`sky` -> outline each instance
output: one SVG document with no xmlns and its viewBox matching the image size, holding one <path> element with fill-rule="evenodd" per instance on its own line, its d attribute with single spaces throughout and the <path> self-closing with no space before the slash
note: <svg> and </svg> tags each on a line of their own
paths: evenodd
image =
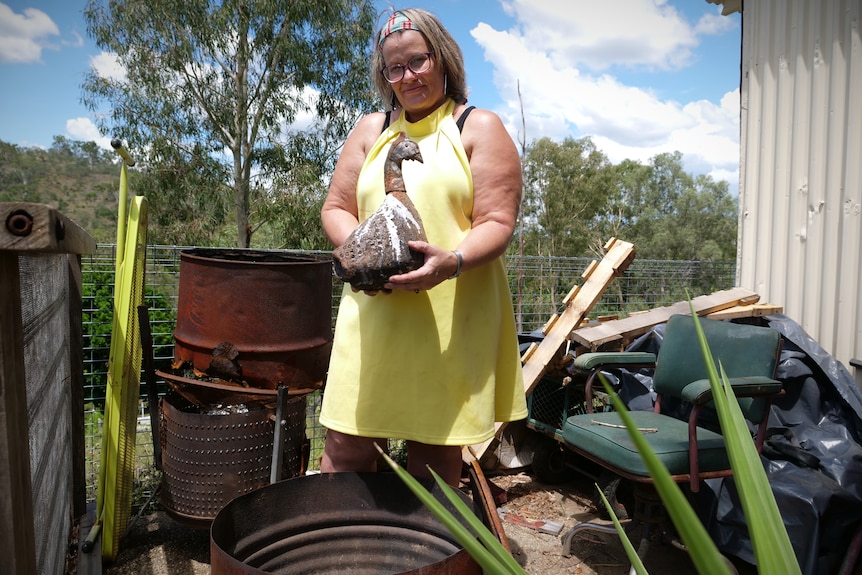
<svg viewBox="0 0 862 575">
<path fill-rule="evenodd" d="M 416 0 L 396 7 L 422 7 L 436 14 L 463 49 L 471 104 L 497 112 L 516 142 L 548 137 L 556 141 L 589 137 L 614 164 L 628 158 L 645 164 L 658 153 L 680 151 L 686 171 L 726 181 L 735 196 L 738 190 L 739 154 L 740 13 L 721 16 L 721 7 L 704 0 Z M 0 92 L 0 140 L 24 147 L 49 147 L 57 134 L 74 140 L 95 141 L 109 150 L 110 135 L 98 134 L 92 114 L 81 102 L 81 85 L 88 69 L 109 70 L 114 58 L 102 52 L 87 34 L 83 0 L 0 0 L 0 74 L 5 88 Z M 391 3 L 375 0 L 381 10 Z"/>
</svg>

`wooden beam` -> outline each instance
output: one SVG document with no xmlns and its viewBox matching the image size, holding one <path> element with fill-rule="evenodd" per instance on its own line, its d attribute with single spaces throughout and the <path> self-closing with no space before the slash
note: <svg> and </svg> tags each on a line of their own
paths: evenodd
<svg viewBox="0 0 862 575">
<path fill-rule="evenodd" d="M 37 252 L 46 253 L 63 253 L 86 254 L 94 253 L 97 246 L 96 242 L 84 229 L 54 208 L 44 204 L 21 202 L 0 202 L 0 250 Z"/>
<path fill-rule="evenodd" d="M 635 257 L 635 250 L 633 244 L 612 237 L 604 246 L 605 254 L 601 261 L 593 260 L 581 276 L 584 280 L 582 285 L 573 287 L 562 302 L 565 307 L 563 313 L 553 315 L 543 328 L 544 338 L 536 345 L 530 347 L 523 356 L 523 381 L 526 395 L 529 396 L 563 346 L 569 342 L 571 333 L 583 320 L 600 298 L 612 280 L 616 277 L 623 274 Z M 466 447 L 461 454 L 467 463 L 477 458 L 481 463 L 486 452 L 495 450 L 506 424 L 497 423 L 495 437 L 479 445 Z"/>
<path fill-rule="evenodd" d="M 710 313 L 706 317 L 711 319 L 724 320 L 752 317 L 762 317 L 764 316 L 783 313 L 783 307 L 778 305 L 762 303 L 747 305 L 740 305 Z"/>
<path fill-rule="evenodd" d="M 620 347 L 649 331 L 654 326 L 665 322 L 674 314 L 690 315 L 689 301 L 682 301 L 671 305 L 652 309 L 645 313 L 641 313 L 617 320 L 606 322 L 575 330 L 571 335 L 574 341 L 588 350 L 593 351 L 612 345 Z M 744 288 L 738 287 L 693 298 L 692 303 L 698 316 L 703 316 L 737 306 L 753 304 L 759 300 L 759 295 Z"/>
<path fill-rule="evenodd" d="M 623 273 L 634 258 L 634 246 L 630 243 L 613 238 L 605 245 L 606 253 L 600 262 L 592 261 L 583 275 L 585 281 L 569 300 L 565 302 L 565 310 L 551 324 L 549 329 L 545 332 L 545 336 L 523 366 L 523 378 L 526 395 L 531 393 L 561 348 L 570 338 L 572 331 L 576 329 L 598 301 L 612 280 Z"/>
<path fill-rule="evenodd" d="M 0 320 L 0 499 L 0 521 L 4 527 L 0 536 L 0 562 L 4 573 L 28 575 L 37 574 L 35 536 L 33 514 L 29 438 L 28 411 L 25 380 L 24 339 L 21 313 L 20 280 L 17 254 L 0 251 Z M 55 542 L 61 546 L 65 542 Z"/>
</svg>

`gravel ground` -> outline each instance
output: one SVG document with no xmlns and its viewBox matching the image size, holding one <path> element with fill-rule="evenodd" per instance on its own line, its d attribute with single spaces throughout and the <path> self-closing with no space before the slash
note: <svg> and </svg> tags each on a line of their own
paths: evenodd
<svg viewBox="0 0 862 575">
<path fill-rule="evenodd" d="M 561 536 L 572 526 L 581 522 L 597 520 L 588 495 L 590 483 L 586 480 L 575 480 L 562 485 L 544 485 L 526 472 L 488 478 L 491 483 L 505 493 L 506 502 L 500 505 L 504 518 L 503 525 L 514 556 L 529 575 L 624 575 L 629 573 L 629 565 L 620 542 L 615 536 L 594 532 L 586 532 L 576 537 L 571 557 L 562 557 Z M 209 575 L 209 533 L 179 524 L 162 511 L 137 519 L 122 543 L 116 560 L 103 571 L 107 575 Z M 649 550 L 645 563 L 649 573 L 683 575 L 697 573 L 686 553 L 668 544 L 654 543 Z M 559 535 L 549 534 L 523 524 L 538 521 L 550 521 L 562 524 L 563 528 Z M 756 570 L 749 565 L 740 564 L 736 566 L 741 575 L 755 574 Z"/>
<path fill-rule="evenodd" d="M 164 512 L 160 511 L 140 518 L 132 526 L 129 532 L 122 542 L 115 561 L 105 567 L 104 575 L 208 575 L 210 571 L 209 531 L 193 529 L 177 522 Z"/>
</svg>

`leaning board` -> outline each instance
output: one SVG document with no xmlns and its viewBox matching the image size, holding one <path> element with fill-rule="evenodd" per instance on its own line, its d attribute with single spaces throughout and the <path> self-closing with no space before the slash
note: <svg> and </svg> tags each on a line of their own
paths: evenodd
<svg viewBox="0 0 862 575">
<path fill-rule="evenodd" d="M 553 360 L 569 340 L 572 330 L 582 322 L 614 278 L 623 274 L 635 257 L 635 250 L 633 244 L 612 237 L 604 246 L 605 254 L 601 261 L 592 261 L 582 275 L 585 283 L 573 287 L 562 302 L 565 308 L 559 315 L 554 315 L 544 327 L 543 332 L 545 336 L 541 342 L 530 347 L 522 358 L 523 381 L 526 395 L 529 396 Z M 495 427 L 495 436 L 482 444 L 465 447 L 462 451 L 462 460 L 469 462 L 476 458 L 482 465 L 484 454 L 495 451 L 506 428 L 507 423 L 497 423 Z"/>
<path fill-rule="evenodd" d="M 143 302 L 147 220 L 147 203 L 145 197 L 137 196 L 132 199 L 122 261 L 118 264 L 115 278 L 114 317 L 110 349 L 100 472 L 100 487 L 97 497 L 97 518 L 101 520 L 102 556 L 109 561 L 116 557 L 120 540 L 130 521 L 137 418 L 142 354 L 137 309 Z"/>
</svg>

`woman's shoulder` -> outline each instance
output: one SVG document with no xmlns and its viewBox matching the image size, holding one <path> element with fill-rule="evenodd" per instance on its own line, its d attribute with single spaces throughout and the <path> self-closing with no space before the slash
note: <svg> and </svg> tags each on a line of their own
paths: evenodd
<svg viewBox="0 0 862 575">
<path fill-rule="evenodd" d="M 474 145 L 480 145 L 484 142 L 492 142 L 496 137 L 509 136 L 501 119 L 494 111 L 481 108 L 474 107 L 464 121 L 461 131 L 462 141 L 469 154 Z M 456 119 L 461 118 L 469 106 L 459 104 L 456 108 L 454 115 Z"/>
<path fill-rule="evenodd" d="M 386 114 L 383 112 L 372 112 L 362 117 L 354 127 L 348 139 L 352 144 L 359 145 L 366 153 L 371 147 L 385 128 Z"/>
<path fill-rule="evenodd" d="M 388 117 L 386 112 L 370 112 L 362 117 L 355 126 L 354 130 L 355 132 L 366 133 L 366 132 L 380 134 L 385 127 L 385 122 L 387 121 Z M 391 117 L 393 121 L 397 116 L 393 113 Z"/>
<path fill-rule="evenodd" d="M 490 110 L 464 104 L 457 104 L 453 112 L 453 115 L 457 121 L 466 115 L 464 123 L 465 129 L 468 124 L 480 127 L 495 123 L 502 123 L 498 115 Z"/>
</svg>

